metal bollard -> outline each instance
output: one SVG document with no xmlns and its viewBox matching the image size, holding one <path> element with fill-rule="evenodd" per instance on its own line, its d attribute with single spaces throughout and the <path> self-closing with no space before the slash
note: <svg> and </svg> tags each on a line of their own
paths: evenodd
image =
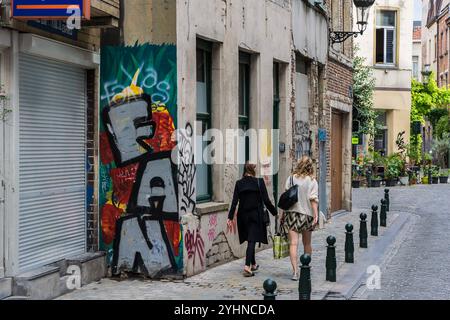
<svg viewBox="0 0 450 320">
<path fill-rule="evenodd" d="M 310 275 L 311 268 L 309 265 L 311 261 L 311 256 L 307 254 L 303 254 L 300 258 L 301 265 L 300 269 L 299 292 L 299 300 L 311 300 L 311 273 Z"/>
<path fill-rule="evenodd" d="M 277 283 L 271 279 L 267 279 L 263 284 L 263 287 L 265 291 L 263 294 L 264 298 L 264 300 L 276 300 L 277 293 L 275 293 L 275 292 L 277 288 Z"/>
<path fill-rule="evenodd" d="M 352 224 L 348 223 L 345 227 L 346 231 L 345 250 L 345 262 L 348 263 L 354 263 L 354 249 L 353 232 L 353 228 L 354 228 Z"/>
<path fill-rule="evenodd" d="M 371 228 L 371 235 L 374 236 L 378 236 L 378 206 L 374 205 L 372 207 L 372 211 Z"/>
<path fill-rule="evenodd" d="M 384 199 L 381 200 L 380 218 L 380 226 L 382 227 L 386 227 L 387 225 L 387 215 L 386 213 L 387 209 L 386 200 Z"/>
<path fill-rule="evenodd" d="M 360 229 L 359 233 L 360 241 L 360 248 L 368 248 L 368 241 L 367 222 L 367 216 L 365 213 L 361 213 L 360 216 Z"/>
<path fill-rule="evenodd" d="M 390 191 L 389 189 L 385 189 L 384 191 L 385 195 L 384 195 L 386 202 L 386 212 L 389 212 L 390 210 L 390 194 L 389 196 Z"/>
<path fill-rule="evenodd" d="M 326 281 L 335 282 L 336 282 L 336 267 L 337 269 L 336 254 L 335 245 L 336 241 L 335 237 L 331 236 L 329 236 L 326 241 L 327 241 L 328 246 L 327 246 L 326 267 Z"/>
</svg>

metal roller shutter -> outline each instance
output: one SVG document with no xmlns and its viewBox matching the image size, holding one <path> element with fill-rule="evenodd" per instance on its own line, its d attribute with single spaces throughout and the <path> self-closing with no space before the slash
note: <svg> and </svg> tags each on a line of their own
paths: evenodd
<svg viewBox="0 0 450 320">
<path fill-rule="evenodd" d="M 19 268 L 21 272 L 63 259 L 68 256 L 84 253 L 86 244 L 86 98 L 86 74 L 85 70 L 66 64 L 22 54 L 19 60 L 20 71 L 19 86 L 20 103 L 19 136 L 19 193 Z"/>
</svg>

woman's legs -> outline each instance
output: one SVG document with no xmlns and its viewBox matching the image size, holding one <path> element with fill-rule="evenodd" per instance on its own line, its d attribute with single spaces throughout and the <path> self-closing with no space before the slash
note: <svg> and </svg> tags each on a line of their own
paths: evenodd
<svg viewBox="0 0 450 320">
<path fill-rule="evenodd" d="M 311 246 L 312 238 L 312 232 L 310 231 L 303 231 L 302 236 L 302 240 L 304 248 L 304 253 L 307 254 L 312 255 L 312 244 Z"/>
<path fill-rule="evenodd" d="M 291 263 L 294 271 L 294 275 L 298 273 L 298 253 L 297 255 L 298 247 L 299 235 L 300 234 L 295 231 L 291 230 L 289 230 L 288 237 L 289 235 L 290 253 L 290 257 Z"/>
<path fill-rule="evenodd" d="M 255 252 L 256 242 L 252 241 L 248 241 L 248 244 L 246 254 L 245 269 L 249 271 L 251 270 L 251 266 L 254 264 L 255 258 Z"/>
</svg>

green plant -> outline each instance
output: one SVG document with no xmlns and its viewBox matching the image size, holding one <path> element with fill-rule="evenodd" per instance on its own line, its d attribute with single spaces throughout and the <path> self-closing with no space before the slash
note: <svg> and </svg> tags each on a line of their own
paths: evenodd
<svg viewBox="0 0 450 320">
<path fill-rule="evenodd" d="M 432 166 L 431 169 L 431 176 L 434 178 L 438 178 L 440 175 L 440 170 L 438 166 Z"/>
<path fill-rule="evenodd" d="M 436 132 L 436 136 L 438 139 L 442 139 L 445 134 L 450 134 L 450 116 L 444 116 L 440 118 L 436 125 L 435 132 Z"/>
<path fill-rule="evenodd" d="M 437 139 L 433 141 L 432 148 L 433 154 L 435 155 L 436 159 L 441 167 L 445 167 L 449 163 L 449 159 L 448 159 L 450 151 L 450 135 L 449 133 L 445 133 L 442 138 L 443 139 Z"/>
<path fill-rule="evenodd" d="M 395 179 L 399 177 L 402 173 L 403 160 L 401 158 L 398 154 L 393 154 L 386 158 L 385 169 L 385 177 L 388 179 Z"/>
</svg>

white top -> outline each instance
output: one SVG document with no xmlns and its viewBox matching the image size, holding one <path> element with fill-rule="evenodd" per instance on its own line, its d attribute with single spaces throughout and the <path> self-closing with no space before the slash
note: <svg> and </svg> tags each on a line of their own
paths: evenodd
<svg viewBox="0 0 450 320">
<path fill-rule="evenodd" d="M 293 176 L 293 183 L 299 186 L 298 189 L 298 202 L 287 211 L 298 212 L 310 216 L 314 216 L 311 204 L 311 200 L 318 202 L 318 184 L 316 180 L 308 176 L 304 177 L 299 177 Z M 291 175 L 287 180 L 285 186 L 285 190 L 288 190 L 291 186 Z"/>
</svg>

